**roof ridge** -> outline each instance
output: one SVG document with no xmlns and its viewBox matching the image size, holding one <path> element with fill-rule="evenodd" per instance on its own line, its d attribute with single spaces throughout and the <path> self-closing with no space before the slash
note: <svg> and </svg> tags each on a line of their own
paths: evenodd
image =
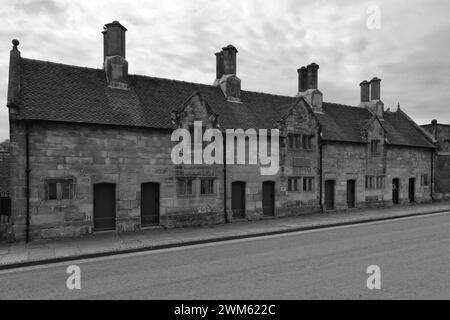
<svg viewBox="0 0 450 320">
<path fill-rule="evenodd" d="M 74 65 L 63 63 L 55 62 L 47 60 L 34 59 L 23 57 L 20 59 L 25 60 L 46 64 L 59 65 L 57 66 L 69 67 L 79 69 L 89 69 L 97 71 L 103 71 L 103 69 L 90 67 L 86 67 Z"/>
</svg>

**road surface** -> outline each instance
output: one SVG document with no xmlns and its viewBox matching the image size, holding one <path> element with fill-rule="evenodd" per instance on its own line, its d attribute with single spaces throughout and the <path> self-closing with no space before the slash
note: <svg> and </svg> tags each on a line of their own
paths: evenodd
<svg viewBox="0 0 450 320">
<path fill-rule="evenodd" d="M 450 299 L 450 213 L 406 219 L 264 237 L 188 247 L 123 255 L 12 270 L 0 271 L 0 299 Z M 66 272 L 67 266 L 77 264 L 81 271 L 81 290 L 67 290 L 66 281 L 69 276 Z M 368 290 L 366 283 L 369 276 L 366 272 L 369 265 L 378 265 L 381 271 L 381 290 Z"/>
</svg>

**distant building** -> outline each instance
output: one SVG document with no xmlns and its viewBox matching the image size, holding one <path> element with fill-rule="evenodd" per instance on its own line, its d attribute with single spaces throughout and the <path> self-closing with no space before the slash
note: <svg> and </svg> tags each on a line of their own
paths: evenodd
<svg viewBox="0 0 450 320">
<path fill-rule="evenodd" d="M 435 171 L 435 195 L 437 199 L 450 199 L 450 124 L 440 124 L 434 119 L 431 124 L 421 126 L 428 131 L 433 137 L 436 141 L 437 145 L 437 149 Z"/>
<path fill-rule="evenodd" d="M 21 58 L 16 39 L 11 50 L 8 98 L 11 134 L 11 189 L 14 231 L 17 241 L 29 234 L 30 239 L 78 236 L 104 230 L 133 231 L 149 226 L 177 227 L 231 222 L 243 219 L 258 219 L 315 212 L 431 201 L 432 156 L 435 149 L 430 136 L 400 109 L 394 112 L 385 111 L 380 92 L 380 78 L 360 83 L 361 100 L 355 107 L 324 102 L 318 86 L 318 65 L 314 63 L 298 69 L 298 90 L 289 97 L 241 90 L 241 81 L 237 75 L 237 49 L 229 45 L 216 54 L 216 74 L 214 84 L 209 85 L 128 74 L 128 63 L 125 57 L 125 28 L 115 20 L 104 27 L 104 69 L 94 69 Z M 171 160 L 171 135 L 175 128 L 191 129 L 195 120 L 202 121 L 205 128 L 232 129 L 280 129 L 280 169 L 275 176 L 261 176 L 260 165 L 176 165 Z"/>
</svg>

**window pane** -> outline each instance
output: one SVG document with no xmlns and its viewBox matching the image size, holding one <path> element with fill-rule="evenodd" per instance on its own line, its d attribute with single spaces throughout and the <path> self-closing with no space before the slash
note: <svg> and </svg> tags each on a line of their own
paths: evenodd
<svg viewBox="0 0 450 320">
<path fill-rule="evenodd" d="M 57 200 L 57 186 L 56 182 L 52 182 L 47 184 L 47 199 L 50 200 Z"/>
</svg>

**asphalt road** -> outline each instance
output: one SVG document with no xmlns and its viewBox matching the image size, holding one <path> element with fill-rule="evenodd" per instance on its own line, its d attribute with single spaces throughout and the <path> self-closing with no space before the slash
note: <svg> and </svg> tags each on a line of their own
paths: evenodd
<svg viewBox="0 0 450 320">
<path fill-rule="evenodd" d="M 450 213 L 409 219 L 276 236 L 126 255 L 4 271 L 0 271 L 0 299 L 189 299 L 409 299 L 450 299 Z M 66 286 L 66 267 L 76 263 L 81 269 L 81 290 L 68 290 Z M 365 272 L 369 265 L 379 265 L 381 272 L 381 290 L 369 290 L 365 284 L 369 275 Z"/>
</svg>

